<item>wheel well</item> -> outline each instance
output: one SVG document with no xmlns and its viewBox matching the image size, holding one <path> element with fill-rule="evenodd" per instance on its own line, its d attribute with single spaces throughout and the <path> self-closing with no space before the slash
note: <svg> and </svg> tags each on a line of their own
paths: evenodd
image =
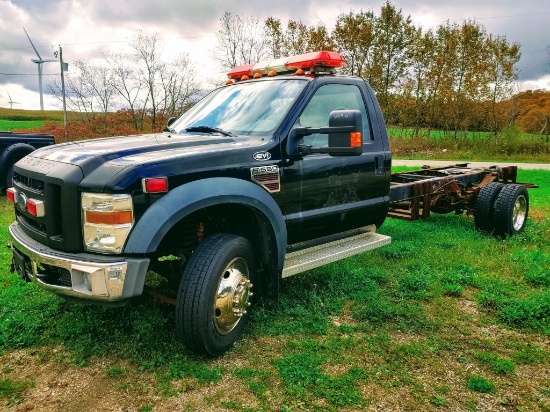
<svg viewBox="0 0 550 412">
<path fill-rule="evenodd" d="M 8 164 L 13 164 L 34 151 L 26 148 L 20 148 L 19 150 L 15 150 L 11 153 L 6 153 L 6 157 L 3 161 L 2 168 L 5 173 Z"/>
<path fill-rule="evenodd" d="M 247 238 L 253 246 L 257 261 L 258 275 L 262 295 L 276 295 L 278 291 L 277 246 L 272 227 L 267 217 L 257 209 L 246 205 L 238 204 L 220 204 L 201 209 L 183 218 L 173 226 L 161 241 L 156 254 L 158 258 L 172 255 L 181 257 L 183 261 L 188 260 L 192 252 L 202 240 L 215 233 L 230 233 Z"/>
<path fill-rule="evenodd" d="M 28 150 L 22 149 L 24 150 L 18 150 L 11 153 L 7 154 L 6 158 L 1 162 L 0 169 L 0 186 L 4 186 L 5 181 L 6 182 L 8 170 L 10 166 L 14 164 L 24 157 L 32 152 L 32 150 Z"/>
</svg>

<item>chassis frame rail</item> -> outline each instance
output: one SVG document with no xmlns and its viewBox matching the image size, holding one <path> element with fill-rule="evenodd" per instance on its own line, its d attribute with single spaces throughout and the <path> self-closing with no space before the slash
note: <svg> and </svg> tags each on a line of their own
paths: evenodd
<svg viewBox="0 0 550 412">
<path fill-rule="evenodd" d="M 410 220 L 424 219 L 429 217 L 431 213 L 447 213 L 454 212 L 459 215 L 465 211 L 469 214 L 473 214 L 477 197 L 482 187 L 491 182 L 500 182 L 506 184 L 516 183 L 521 184 L 528 188 L 539 188 L 534 183 L 517 183 L 517 166 L 492 166 L 488 168 L 469 168 L 467 163 L 444 167 L 434 168 L 423 165 L 422 170 L 392 174 L 390 190 L 390 205 L 388 216 L 399 219 Z"/>
</svg>

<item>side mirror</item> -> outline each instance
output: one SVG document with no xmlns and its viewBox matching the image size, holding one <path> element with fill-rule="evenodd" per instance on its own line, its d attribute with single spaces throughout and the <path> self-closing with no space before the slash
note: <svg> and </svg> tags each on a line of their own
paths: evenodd
<svg viewBox="0 0 550 412">
<path fill-rule="evenodd" d="M 362 116 L 360 110 L 333 110 L 329 116 L 329 128 L 334 128 L 334 132 L 329 132 L 328 147 L 333 151 L 328 154 L 335 155 L 359 155 L 363 152 L 362 131 Z M 352 127 L 350 132 L 339 132 L 335 129 L 342 128 Z"/>
<path fill-rule="evenodd" d="M 169 132 L 170 131 L 169 128 L 176 120 L 178 118 L 174 117 L 170 117 L 167 122 L 167 125 L 165 129 L 164 130 L 165 132 Z"/>
<path fill-rule="evenodd" d="M 296 127 L 291 130 L 287 144 L 287 153 L 291 156 L 302 156 L 314 153 L 320 153 L 329 154 L 333 156 L 354 156 L 361 155 L 363 150 L 362 133 L 362 116 L 360 110 L 333 110 L 329 116 L 329 126 L 320 128 Z M 302 137 L 317 133 L 322 134 L 328 134 L 328 147 L 315 147 L 304 145 Z"/>
</svg>

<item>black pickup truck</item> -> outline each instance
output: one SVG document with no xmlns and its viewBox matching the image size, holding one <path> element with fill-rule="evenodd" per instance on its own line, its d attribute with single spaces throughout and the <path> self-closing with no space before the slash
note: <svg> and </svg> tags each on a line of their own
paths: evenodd
<svg viewBox="0 0 550 412">
<path fill-rule="evenodd" d="M 176 328 L 184 343 L 193 350 L 215 356 L 229 349 L 239 337 L 249 314 L 249 307 L 259 296 L 276 297 L 281 279 L 389 243 L 391 238 L 374 232 L 388 216 L 412 219 L 428 216 L 430 212 L 471 212 L 477 227 L 504 237 L 522 231 L 527 220 L 528 197 L 525 185 L 515 184 L 515 168 L 468 169 L 465 165 L 391 175 L 391 155 L 383 116 L 371 87 L 363 79 L 333 74 L 344 61 L 336 52 L 318 52 L 262 64 L 243 66 L 230 70 L 228 84 L 213 91 L 177 120 L 171 119 L 164 133 L 117 137 L 69 143 L 40 149 L 16 163 L 12 187 L 7 196 L 15 205 L 16 221 L 10 227 L 13 255 L 13 269 L 22 277 L 61 295 L 116 304 L 143 293 L 147 276 L 164 277 L 168 291 L 161 295 L 164 301 L 176 304 Z"/>
<path fill-rule="evenodd" d="M 44 134 L 17 133 L 0 131 L 0 188 L 6 189 L 12 186 L 13 165 L 19 160 L 36 149 L 54 144 L 54 137 L 50 135 Z"/>
</svg>

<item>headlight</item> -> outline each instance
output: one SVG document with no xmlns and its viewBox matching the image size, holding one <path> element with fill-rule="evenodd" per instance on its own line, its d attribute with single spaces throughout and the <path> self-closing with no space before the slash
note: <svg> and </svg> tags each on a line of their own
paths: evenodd
<svg viewBox="0 0 550 412">
<path fill-rule="evenodd" d="M 121 253 L 129 233 L 133 224 L 133 205 L 131 196 L 126 194 L 118 195 L 82 193 L 82 214 L 84 245 L 87 250 L 92 251 L 106 253 Z"/>
</svg>

